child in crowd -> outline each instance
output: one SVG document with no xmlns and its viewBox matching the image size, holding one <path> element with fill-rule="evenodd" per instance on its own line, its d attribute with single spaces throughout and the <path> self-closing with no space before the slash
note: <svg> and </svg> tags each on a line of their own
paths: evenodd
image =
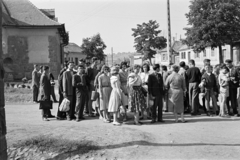
<svg viewBox="0 0 240 160">
<path fill-rule="evenodd" d="M 229 116 L 227 112 L 227 106 L 226 104 L 227 98 L 229 95 L 229 84 L 228 82 L 230 81 L 229 74 L 229 69 L 225 66 L 224 65 L 221 69 L 218 79 L 220 87 L 220 111 L 219 116 L 224 117 L 229 117 Z"/>
<path fill-rule="evenodd" d="M 210 100 L 212 97 L 212 102 L 213 110 L 214 114 L 217 114 L 218 111 L 216 98 L 215 96 L 217 92 L 218 88 L 217 87 L 217 81 L 215 75 L 211 72 L 213 71 L 213 67 L 210 65 L 206 65 L 205 68 L 206 72 L 202 75 L 202 81 L 201 83 L 203 87 L 204 85 L 205 101 L 206 113 L 208 116 L 212 116 L 212 114 L 210 112 Z"/>
</svg>

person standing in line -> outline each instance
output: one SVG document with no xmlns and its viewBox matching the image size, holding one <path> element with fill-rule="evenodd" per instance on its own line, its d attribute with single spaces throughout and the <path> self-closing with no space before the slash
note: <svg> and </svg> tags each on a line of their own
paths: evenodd
<svg viewBox="0 0 240 160">
<path fill-rule="evenodd" d="M 54 102 L 57 103 L 58 102 L 55 95 L 55 86 L 54 77 L 52 73 L 49 74 L 51 86 L 51 95 L 52 97 Z"/>
<path fill-rule="evenodd" d="M 181 114 L 181 119 L 182 123 L 184 123 L 186 122 L 184 118 L 184 94 L 186 94 L 186 89 L 184 79 L 182 75 L 178 74 L 179 68 L 178 66 L 174 65 L 172 67 L 172 71 L 171 75 L 169 75 L 166 81 L 165 85 L 168 91 L 169 99 L 169 103 L 172 103 L 170 104 L 169 105 L 169 111 L 174 113 L 176 124 L 178 121 L 178 114 Z"/>
<path fill-rule="evenodd" d="M 84 69 L 85 69 L 83 65 L 79 65 L 78 68 L 77 75 L 76 73 L 73 77 L 72 85 L 76 88 L 76 105 L 75 109 L 76 115 L 76 122 L 79 122 L 80 120 L 84 120 L 83 113 L 86 97 L 87 90 L 86 81 L 86 75 L 84 73 Z"/>
<path fill-rule="evenodd" d="M 59 111 L 59 107 L 61 104 L 64 98 L 63 95 L 63 74 L 67 69 L 68 67 L 67 62 L 68 64 L 67 60 L 64 64 L 64 66 L 62 70 L 60 72 L 58 76 L 58 80 L 59 90 L 58 89 L 59 93 L 59 102 L 57 114 L 57 119 L 60 120 L 65 120 L 66 118 L 66 112 L 63 112 Z"/>
<path fill-rule="evenodd" d="M 100 110 L 101 114 L 103 117 L 103 121 L 109 123 L 110 123 L 110 118 L 109 118 L 107 110 L 108 110 L 109 101 L 112 89 L 111 86 L 110 77 L 108 75 L 109 71 L 109 67 L 108 67 L 104 65 L 101 70 L 104 72 L 98 77 L 98 81 L 100 97 Z"/>
<path fill-rule="evenodd" d="M 148 87 L 149 97 L 153 99 L 154 101 L 154 103 L 152 107 L 152 119 L 151 123 L 155 123 L 156 122 L 156 118 L 158 119 L 157 121 L 160 122 L 166 122 L 164 121 L 163 120 L 162 114 L 163 108 L 163 104 L 164 88 L 163 79 L 160 73 L 159 74 L 160 69 L 160 65 L 158 64 L 154 64 L 153 67 L 154 73 L 150 74 L 148 80 Z M 158 111 L 158 117 L 157 114 L 157 109 Z"/>
<path fill-rule="evenodd" d="M 117 117 L 119 110 L 119 108 L 121 104 L 121 97 L 120 82 L 118 75 L 118 68 L 115 66 L 111 68 L 111 76 L 110 80 L 112 89 L 110 96 L 108 108 L 108 112 L 113 113 L 113 125 L 114 125 L 118 126 L 122 124 L 120 123 L 119 122 Z"/>
<path fill-rule="evenodd" d="M 119 72 L 120 81 L 121 85 L 122 97 L 122 104 L 125 114 L 124 118 L 123 119 L 124 122 L 127 121 L 127 116 L 128 100 L 128 94 L 127 81 L 128 77 L 127 64 L 128 66 L 127 62 L 122 62 L 120 68 L 121 70 Z"/>
<path fill-rule="evenodd" d="M 143 87 L 146 91 L 147 93 L 148 91 L 148 82 L 150 67 L 146 62 L 144 65 L 143 63 L 142 70 L 142 71 L 140 75 L 142 81 L 142 85 Z M 149 109 L 150 111 L 151 106 L 149 106 L 149 94 L 147 94 L 146 98 L 145 96 L 146 102 L 146 107 L 147 115 L 147 119 L 151 119 L 150 113 Z M 142 120 L 144 119 L 144 110 L 141 109 L 141 114 L 139 119 Z"/>
<path fill-rule="evenodd" d="M 228 112 L 230 115 L 234 115 L 235 117 L 239 117 L 240 115 L 238 113 L 238 109 L 237 111 L 238 106 L 237 101 L 237 89 L 239 85 L 239 80 L 237 70 L 233 65 L 232 62 L 232 60 L 228 59 L 229 60 L 225 60 L 225 63 L 229 70 L 230 81 L 229 82 L 229 97 L 227 99 L 227 104 Z M 230 112 L 230 107 L 229 103 L 231 102 L 231 107 L 233 111 L 233 113 Z"/>
<path fill-rule="evenodd" d="M 73 88 L 72 83 L 73 73 L 73 69 L 74 63 L 72 62 L 68 62 L 68 66 L 67 70 L 63 73 L 63 97 L 68 99 L 70 102 L 70 109 L 67 113 L 66 111 L 67 119 L 70 121 L 74 119 L 75 119 L 74 113 L 75 109 L 74 110 L 75 106 L 73 106 Z"/>
<path fill-rule="evenodd" d="M 213 68 L 212 66 L 208 65 L 206 65 L 205 68 L 205 72 L 202 76 L 201 80 L 204 81 L 203 85 L 205 96 L 205 102 L 206 112 L 207 116 L 212 116 L 212 114 L 210 112 L 210 99 L 212 99 L 213 109 L 214 114 L 216 115 L 218 111 L 216 98 L 215 96 L 217 92 L 218 89 L 217 82 L 216 78 L 214 74 L 212 74 Z"/>
<path fill-rule="evenodd" d="M 163 84 L 165 84 L 166 80 L 170 73 L 169 71 L 168 73 L 167 66 L 163 65 L 161 67 L 162 72 L 161 72 L 163 79 Z M 168 112 L 168 93 L 166 92 L 164 96 L 163 94 L 163 110 L 166 112 Z"/>
<path fill-rule="evenodd" d="M 40 86 L 41 100 L 44 101 L 50 101 L 51 89 L 51 87 L 49 75 L 49 68 L 48 66 L 44 66 L 43 68 L 43 72 L 40 79 Z M 50 112 L 50 109 L 42 109 L 42 117 L 43 121 L 49 121 L 48 116 Z"/>
<path fill-rule="evenodd" d="M 185 70 L 186 65 L 184 61 L 182 61 L 181 63 L 180 61 L 179 67 L 180 65 L 180 69 L 178 73 L 179 74 L 182 76 L 185 84 L 186 90 L 186 94 L 184 94 L 184 107 L 185 113 L 190 113 L 189 101 L 188 92 L 188 83 L 186 77 L 186 68 Z"/>
<path fill-rule="evenodd" d="M 191 115 L 193 116 L 200 115 L 199 110 L 199 85 L 201 81 L 201 73 L 199 69 L 200 68 L 195 67 L 195 61 L 191 59 L 189 62 L 189 67 L 191 67 L 187 70 L 186 75 L 187 80 L 189 83 L 189 103 L 191 107 Z"/>
<path fill-rule="evenodd" d="M 88 109 L 89 117 L 95 117 L 93 113 L 92 112 L 93 109 L 92 104 L 91 96 L 92 92 L 93 91 L 95 90 L 94 83 L 95 78 L 98 73 L 97 68 L 97 59 L 98 58 L 94 57 L 92 59 L 92 63 L 88 68 L 87 66 L 86 72 L 87 78 L 88 94 Z"/>
<path fill-rule="evenodd" d="M 40 76 L 42 76 L 38 74 L 39 70 L 39 67 L 36 63 L 34 66 L 34 69 L 32 73 L 32 81 L 33 95 L 33 101 L 34 103 L 38 103 L 38 96 L 39 90 L 39 86 Z"/>
</svg>

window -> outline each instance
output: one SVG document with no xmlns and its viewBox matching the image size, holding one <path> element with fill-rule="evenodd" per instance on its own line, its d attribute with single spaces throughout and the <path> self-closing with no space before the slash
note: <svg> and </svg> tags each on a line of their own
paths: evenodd
<svg viewBox="0 0 240 160">
<path fill-rule="evenodd" d="M 211 51 L 211 56 L 214 57 L 215 55 L 214 48 L 212 48 Z"/>
<path fill-rule="evenodd" d="M 181 59 L 186 59 L 186 52 L 182 52 L 181 57 Z"/>
<path fill-rule="evenodd" d="M 226 59 L 226 49 L 223 49 L 222 52 L 224 62 Z"/>
<path fill-rule="evenodd" d="M 206 50 L 204 50 L 203 53 L 203 57 L 206 57 Z"/>
<path fill-rule="evenodd" d="M 162 60 L 165 61 L 167 60 L 167 55 L 166 54 L 162 54 Z"/>
<path fill-rule="evenodd" d="M 196 52 L 195 53 L 195 58 L 200 58 L 200 53 Z"/>
<path fill-rule="evenodd" d="M 76 56 L 75 61 L 75 65 L 78 65 L 78 58 Z"/>
</svg>

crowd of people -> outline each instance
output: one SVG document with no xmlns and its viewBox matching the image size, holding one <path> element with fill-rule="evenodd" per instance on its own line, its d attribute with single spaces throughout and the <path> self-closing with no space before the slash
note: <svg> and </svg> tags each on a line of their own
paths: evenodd
<svg viewBox="0 0 240 160">
<path fill-rule="evenodd" d="M 233 66 L 231 60 L 226 60 L 224 64 L 212 66 L 209 59 L 204 59 L 204 66 L 201 70 L 195 66 L 195 60 L 190 60 L 188 65 L 181 61 L 179 65 L 171 64 L 167 66 L 156 64 L 150 66 L 149 63 L 145 63 L 141 66 L 137 65 L 130 67 L 128 63 L 123 62 L 110 68 L 106 65 L 102 65 L 100 70 L 97 67 L 97 58 L 93 57 L 90 64 L 86 64 L 84 60 L 80 60 L 76 67 L 71 61 L 65 63 L 64 67 L 60 72 L 58 78 L 59 104 L 60 106 L 64 98 L 70 101 L 70 109 L 66 112 L 61 112 L 58 108 L 57 117 L 58 120 L 74 120 L 78 122 L 85 119 L 86 115 L 90 117 L 98 116 L 103 122 L 112 124 L 118 126 L 129 119 L 127 112 L 132 112 L 134 115 L 134 125 L 142 125 L 141 119 L 149 119 L 153 123 L 159 122 L 164 124 L 163 116 L 163 112 L 173 112 L 175 119 L 175 123 L 179 122 L 185 123 L 184 114 L 188 112 L 192 116 L 201 115 L 200 108 L 202 108 L 207 116 L 218 116 L 228 118 L 231 116 L 239 116 L 240 111 L 238 105 L 240 97 L 239 86 L 239 82 L 240 69 Z M 40 88 L 41 100 L 49 100 L 52 94 L 53 101 L 57 102 L 54 91 L 54 78 L 48 66 L 44 66 L 39 70 L 39 65 L 34 65 L 34 70 L 32 74 L 33 92 L 33 102 L 38 103 L 38 93 Z M 42 114 L 43 121 L 49 121 L 49 118 L 54 118 L 49 109 L 43 109 Z M 178 114 L 181 118 L 179 121 Z"/>
</svg>

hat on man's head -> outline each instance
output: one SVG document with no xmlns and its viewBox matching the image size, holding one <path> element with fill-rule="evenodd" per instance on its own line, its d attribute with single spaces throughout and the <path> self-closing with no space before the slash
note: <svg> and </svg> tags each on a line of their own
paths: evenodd
<svg viewBox="0 0 240 160">
<path fill-rule="evenodd" d="M 232 60 L 228 59 L 224 61 L 226 62 L 224 63 L 232 63 Z"/>
</svg>

